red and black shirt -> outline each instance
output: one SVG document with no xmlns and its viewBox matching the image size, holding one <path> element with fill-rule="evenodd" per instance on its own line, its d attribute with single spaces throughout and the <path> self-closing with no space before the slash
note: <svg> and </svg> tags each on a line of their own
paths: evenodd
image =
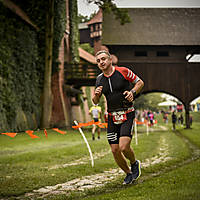
<svg viewBox="0 0 200 200">
<path fill-rule="evenodd" d="M 133 106 L 133 103 L 126 100 L 124 94 L 123 96 L 124 91 L 130 91 L 133 87 L 134 84 L 139 80 L 140 80 L 138 76 L 134 74 L 131 70 L 125 67 L 118 67 L 116 66 L 113 73 L 111 75 L 107 76 L 102 73 L 97 77 L 96 82 L 96 87 L 103 86 L 103 88 L 102 92 L 105 96 L 107 101 L 107 104 L 108 112 L 111 112 L 125 110 Z"/>
</svg>

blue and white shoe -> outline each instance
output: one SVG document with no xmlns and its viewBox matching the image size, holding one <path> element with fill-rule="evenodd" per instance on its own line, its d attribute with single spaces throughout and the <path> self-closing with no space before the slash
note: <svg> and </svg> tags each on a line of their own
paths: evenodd
<svg viewBox="0 0 200 200">
<path fill-rule="evenodd" d="M 131 169 L 132 175 L 134 180 L 136 180 L 140 177 L 141 173 L 141 162 L 139 160 L 135 160 L 137 161 L 133 164 L 131 164 Z"/>
<path fill-rule="evenodd" d="M 133 174 L 132 173 L 128 173 L 124 180 L 123 184 L 125 185 L 126 184 L 131 184 L 134 180 Z"/>
</svg>

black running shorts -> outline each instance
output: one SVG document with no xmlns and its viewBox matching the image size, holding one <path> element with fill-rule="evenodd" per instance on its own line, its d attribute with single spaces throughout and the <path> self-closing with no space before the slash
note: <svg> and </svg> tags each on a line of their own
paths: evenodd
<svg viewBox="0 0 200 200">
<path fill-rule="evenodd" d="M 94 118 L 94 122 L 98 122 L 100 120 L 98 118 Z"/>
<path fill-rule="evenodd" d="M 119 144 L 119 138 L 124 136 L 128 136 L 128 137 L 132 138 L 132 133 L 134 125 L 135 111 L 125 114 L 127 115 L 127 120 L 121 124 L 116 124 L 114 123 L 111 115 L 108 116 L 108 124 L 107 133 L 107 137 L 109 144 Z"/>
</svg>

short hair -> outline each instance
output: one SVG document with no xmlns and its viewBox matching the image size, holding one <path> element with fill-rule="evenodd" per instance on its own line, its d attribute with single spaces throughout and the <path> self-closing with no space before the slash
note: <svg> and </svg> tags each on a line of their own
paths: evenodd
<svg viewBox="0 0 200 200">
<path fill-rule="evenodd" d="M 107 54 L 109 58 L 111 58 L 111 54 L 107 51 L 105 50 L 102 50 L 98 51 L 95 55 L 95 57 L 103 53 Z"/>
</svg>

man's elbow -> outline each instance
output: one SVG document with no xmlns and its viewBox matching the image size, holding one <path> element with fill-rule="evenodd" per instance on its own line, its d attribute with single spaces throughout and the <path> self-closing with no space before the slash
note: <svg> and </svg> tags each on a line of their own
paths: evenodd
<svg viewBox="0 0 200 200">
<path fill-rule="evenodd" d="M 139 82 L 140 89 L 142 89 L 144 86 L 144 81 L 140 79 Z"/>
</svg>

